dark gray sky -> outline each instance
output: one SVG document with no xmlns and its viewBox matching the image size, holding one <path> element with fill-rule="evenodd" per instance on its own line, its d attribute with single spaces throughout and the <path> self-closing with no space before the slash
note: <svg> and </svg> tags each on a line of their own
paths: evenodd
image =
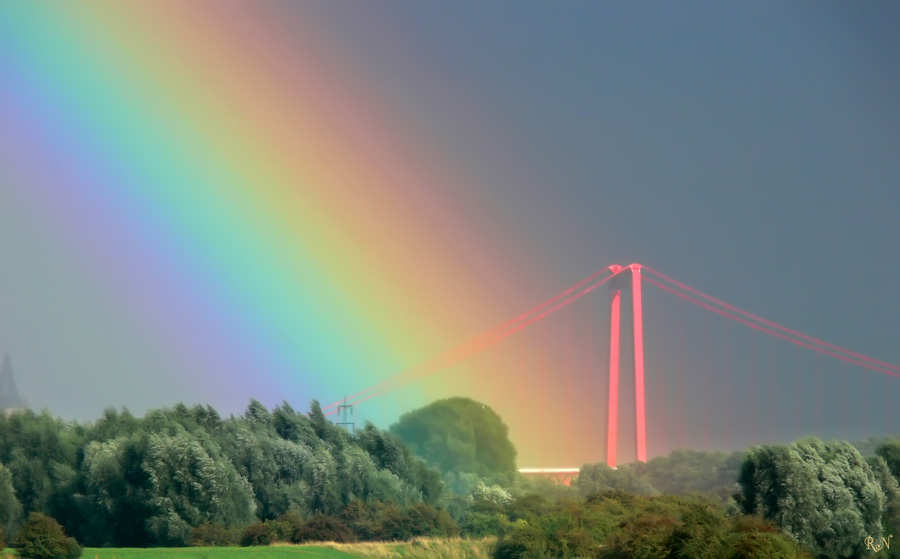
<svg viewBox="0 0 900 559">
<path fill-rule="evenodd" d="M 485 184 L 495 204 L 526 232 L 542 255 L 554 255 L 567 278 L 582 277 L 605 261 L 641 261 L 770 316 L 780 315 L 785 323 L 825 328 L 821 334 L 896 361 L 898 325 L 893 280 L 900 277 L 896 246 L 900 238 L 900 112 L 898 108 L 900 39 L 894 31 L 900 12 L 892 3 L 814 3 L 737 5 L 717 3 L 618 3 L 554 5 L 528 2 L 448 5 L 399 4 L 321 9 L 332 14 L 330 29 L 375 71 L 405 72 L 408 82 L 391 84 L 402 97 L 431 92 L 429 67 L 436 68 L 456 92 L 514 131 L 515 145 L 498 146 L 498 157 L 513 152 L 530 163 L 523 176 L 501 177 Z M 448 101 L 416 98 L 420 118 L 438 117 Z M 478 164 L 494 154 L 469 152 L 463 143 L 452 145 L 460 158 Z M 394 52 L 397 33 L 419 50 L 414 55 Z M 851 290 L 850 275 L 858 276 L 865 288 Z"/>
<path fill-rule="evenodd" d="M 356 45 L 363 53 L 389 41 L 386 30 L 406 30 L 423 50 L 417 55 L 438 67 L 483 107 L 514 130 L 517 144 L 501 148 L 521 154 L 531 163 L 527 184 L 485 183 L 497 206 L 516 218 L 542 254 L 551 254 L 566 276 L 578 279 L 605 261 L 645 263 L 760 314 L 896 363 L 900 358 L 897 281 L 900 277 L 900 106 L 898 7 L 892 4 L 817 3 L 736 5 L 711 3 L 563 5 L 533 4 L 419 5 L 362 14 L 343 12 L 334 21 L 353 26 Z M 477 161 L 493 154 L 463 154 Z M 400 90 L 415 89 L 414 83 L 398 85 Z"/>
<path fill-rule="evenodd" d="M 311 21 L 348 72 L 425 131 L 444 159 L 474 178 L 482 214 L 496 220 L 504 238 L 517 239 L 515 261 L 531 261 L 542 270 L 501 307 L 521 310 L 608 264 L 640 262 L 741 307 L 801 331 L 891 363 L 900 363 L 900 256 L 900 34 L 900 6 L 889 2 L 631 3 L 462 2 L 444 3 L 384 2 L 366 3 L 320 2 L 289 10 L 260 8 L 259 18 L 278 13 L 300 33 Z M 28 171 L 0 170 L 0 260 L 5 271 L 0 289 L 0 349 L 12 352 L 23 396 L 66 417 L 91 418 L 107 405 L 166 406 L 179 398 L 155 386 L 179 375 L 157 372 L 181 361 L 121 333 L 120 307 L 112 300 L 90 310 L 79 309 L 79 284 L 91 280 L 72 271 L 81 256 L 33 217 L 43 211 L 39 199 L 26 194 Z M 78 387 L 80 377 L 105 384 L 104 398 L 73 403 L 53 387 Z M 0 42 L 0 62 L 12 68 L 22 50 L 41 41 Z M 15 145 L 21 138 L 12 127 L 0 127 L 0 147 Z M 202 386 L 180 385 L 187 401 L 204 401 Z M 233 412 L 247 396 L 212 401 Z M 900 393 L 900 383 L 879 383 L 879 395 Z M 210 368 L 227 358 L 197 362 Z M 277 394 L 264 392 L 263 400 L 278 402 Z M 135 370 L 133 379 L 110 371 Z"/>
<path fill-rule="evenodd" d="M 525 162 L 524 167 L 482 183 L 495 206 L 530 240 L 532 252 L 549 261 L 567 280 L 584 277 L 602 263 L 639 261 L 746 309 L 804 332 L 892 363 L 900 363 L 900 298 L 896 293 L 900 272 L 900 38 L 900 7 L 887 1 L 862 4 L 834 3 L 503 3 L 486 4 L 380 4 L 367 10 L 329 5 L 331 28 L 374 72 L 398 72 L 408 79 L 391 85 L 395 94 L 415 99 L 411 106 L 423 120 L 471 103 L 512 132 L 504 145 L 485 148 L 492 141 L 452 144 L 455 157 L 489 168 L 491 158 L 515 155 Z M 463 100 L 422 98 L 434 93 L 433 67 Z M 460 110 L 460 127 L 479 128 Z M 412 44 L 415 54 L 397 51 Z"/>
</svg>

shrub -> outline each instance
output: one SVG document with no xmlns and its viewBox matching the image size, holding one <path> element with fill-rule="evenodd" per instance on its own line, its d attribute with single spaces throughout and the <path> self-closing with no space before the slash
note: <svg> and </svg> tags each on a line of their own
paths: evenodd
<svg viewBox="0 0 900 559">
<path fill-rule="evenodd" d="M 536 555 L 528 555 L 533 551 L 524 543 L 516 539 L 506 539 L 498 541 L 493 551 L 492 559 L 523 559 L 527 557 Z"/>
<path fill-rule="evenodd" d="M 292 539 L 296 543 L 308 541 L 332 541 L 342 543 L 355 541 L 356 539 L 353 533 L 344 522 L 336 518 L 322 514 L 316 514 L 296 529 Z"/>
<path fill-rule="evenodd" d="M 340 520 L 358 539 L 365 541 L 394 541 L 409 540 L 416 537 L 452 537 L 460 535 L 460 528 L 448 512 L 425 503 L 420 503 L 410 506 L 402 506 L 395 503 L 385 503 L 377 502 L 371 505 L 356 499 L 347 505 L 341 515 Z"/>
<path fill-rule="evenodd" d="M 473 502 L 477 503 L 482 502 L 490 503 L 497 506 L 501 506 L 509 504 L 513 499 L 509 492 L 508 492 L 498 485 L 487 486 L 484 482 L 479 482 L 472 490 L 471 495 Z"/>
<path fill-rule="evenodd" d="M 384 505 L 376 505 L 374 519 L 376 526 L 375 540 L 396 541 L 408 540 L 417 537 L 450 537 L 459 535 L 459 527 L 446 511 L 437 509 L 430 505 L 423 503 L 418 503 L 410 507 L 401 507 L 392 503 Z"/>
<path fill-rule="evenodd" d="M 743 515 L 735 519 L 730 533 L 727 537 L 726 547 L 721 556 L 731 559 L 794 559 L 811 557 L 807 550 L 803 549 L 771 523 L 761 517 L 753 515 Z"/>
<path fill-rule="evenodd" d="M 245 527 L 240 542 L 242 546 L 264 546 L 272 543 L 272 536 L 268 527 L 262 522 L 258 521 Z"/>
<path fill-rule="evenodd" d="M 454 537 L 460 535 L 460 528 L 452 518 L 447 511 L 438 509 L 430 505 L 423 503 L 417 503 L 406 510 L 407 522 L 411 529 L 411 533 L 408 537 Z"/>
<path fill-rule="evenodd" d="M 75 539 L 66 536 L 62 527 L 51 517 L 38 513 L 31 513 L 20 531 L 16 541 L 16 546 L 18 550 L 18 555 L 24 559 L 77 559 L 81 557 L 82 549 Z"/>
<path fill-rule="evenodd" d="M 610 545 L 607 553 L 610 558 L 624 558 L 639 557 L 643 559 L 664 559 L 675 554 L 673 533 L 683 525 L 675 516 L 648 512 L 639 514 L 622 525 L 619 531 L 615 532 L 610 539 Z"/>
<path fill-rule="evenodd" d="M 304 518 L 298 511 L 290 510 L 278 516 L 277 521 L 286 526 L 286 533 L 288 538 L 292 537 L 298 528 L 304 525 Z"/>
<path fill-rule="evenodd" d="M 189 545 L 197 547 L 211 547 L 230 546 L 236 544 L 236 536 L 233 530 L 228 529 L 224 525 L 215 523 L 206 523 L 193 528 L 191 537 L 189 541 Z"/>
<path fill-rule="evenodd" d="M 74 537 L 66 537 L 66 559 L 80 559 L 83 553 L 83 548 L 77 541 Z"/>
<path fill-rule="evenodd" d="M 460 526 L 465 537 L 476 538 L 482 538 L 490 536 L 496 536 L 503 537 L 511 525 L 508 516 L 502 513 L 493 513 L 471 512 L 462 519 Z"/>
<path fill-rule="evenodd" d="M 270 543 L 281 542 L 292 542 L 296 528 L 290 521 L 280 519 L 266 520 L 264 524 L 269 535 Z"/>
<path fill-rule="evenodd" d="M 672 546 L 676 551 L 677 556 L 695 559 L 720 559 L 723 555 L 723 542 L 730 523 L 717 509 L 702 503 L 686 503 L 682 510 L 682 525 L 674 530 L 672 534 Z"/>
<path fill-rule="evenodd" d="M 525 525 L 498 541 L 492 553 L 493 559 L 526 559 L 530 558 L 541 559 L 550 557 L 548 537 L 540 527 L 529 525 Z"/>
<path fill-rule="evenodd" d="M 543 496 L 535 494 L 530 494 L 517 498 L 504 508 L 510 520 L 513 521 L 521 519 L 529 521 L 533 521 L 542 516 L 551 508 L 551 502 Z"/>
<path fill-rule="evenodd" d="M 240 540 L 241 546 L 263 546 L 270 545 L 276 542 L 291 542 L 295 540 L 294 536 L 299 522 L 299 515 L 295 516 L 291 515 L 282 515 L 278 519 L 270 520 L 263 522 L 258 521 L 245 527 Z"/>
<path fill-rule="evenodd" d="M 735 534 L 730 542 L 730 548 L 725 556 L 729 559 L 802 559 L 812 557 L 809 553 L 802 549 L 793 541 L 782 533 L 763 531 L 748 531 Z"/>
<path fill-rule="evenodd" d="M 342 521 L 352 530 L 358 539 L 365 540 L 372 540 L 377 539 L 379 528 L 374 516 L 374 513 L 368 505 L 362 501 L 354 500 L 347 505 L 341 515 Z"/>
<path fill-rule="evenodd" d="M 147 530 L 153 537 L 157 543 L 164 546 L 177 547 L 183 546 L 187 544 L 192 534 L 192 527 L 176 512 L 171 510 L 167 513 L 159 514 L 148 519 L 146 523 Z"/>
<path fill-rule="evenodd" d="M 734 522 L 734 527 L 733 531 L 738 532 L 764 532 L 777 533 L 779 529 L 762 517 L 755 515 L 743 515 L 736 518 Z"/>
</svg>

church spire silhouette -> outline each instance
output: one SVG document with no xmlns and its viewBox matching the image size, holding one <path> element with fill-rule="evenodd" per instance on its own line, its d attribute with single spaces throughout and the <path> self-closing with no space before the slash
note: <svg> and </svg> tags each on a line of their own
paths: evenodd
<svg viewBox="0 0 900 559">
<path fill-rule="evenodd" d="M 16 386 L 12 366 L 8 352 L 4 357 L 0 371 L 0 412 L 8 414 L 26 407 L 24 402 L 19 395 Z"/>
</svg>

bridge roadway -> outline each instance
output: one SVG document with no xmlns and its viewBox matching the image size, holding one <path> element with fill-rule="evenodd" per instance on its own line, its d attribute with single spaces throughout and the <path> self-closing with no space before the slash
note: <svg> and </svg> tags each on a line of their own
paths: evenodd
<svg viewBox="0 0 900 559">
<path fill-rule="evenodd" d="M 542 477 L 549 478 L 557 483 L 561 483 L 568 486 L 580 472 L 580 468 L 520 468 L 518 471 L 521 475 L 531 477 Z"/>
</svg>

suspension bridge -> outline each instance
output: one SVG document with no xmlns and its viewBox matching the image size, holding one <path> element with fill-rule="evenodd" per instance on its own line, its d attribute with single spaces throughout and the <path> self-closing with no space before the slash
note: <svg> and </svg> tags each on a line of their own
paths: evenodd
<svg viewBox="0 0 900 559">
<path fill-rule="evenodd" d="M 490 401 L 500 407 L 534 384 L 545 399 L 569 405 L 574 415 L 568 421 L 582 426 L 567 444 L 577 447 L 584 462 L 604 461 L 612 467 L 625 461 L 647 461 L 648 454 L 661 455 L 674 448 L 700 445 L 709 450 L 728 450 L 751 444 L 785 442 L 810 434 L 828 439 L 896 435 L 900 406 L 892 406 L 893 395 L 900 395 L 900 367 L 785 326 L 742 309 L 637 262 L 628 266 L 612 265 L 598 271 L 538 305 L 418 365 L 323 408 L 326 415 L 381 398 L 404 387 L 453 370 L 456 378 L 443 389 L 449 397 L 455 389 L 484 384 L 504 397 Z M 542 444 L 548 451 L 530 457 L 546 464 L 544 468 L 523 468 L 523 473 L 570 479 L 577 464 L 546 463 L 565 453 L 559 436 L 550 430 Z M 515 362 L 512 380 L 491 379 L 503 368 L 476 362 L 503 346 Z M 669 298 L 647 305 L 645 286 Z M 537 330 L 535 337 L 513 345 L 509 339 Z M 461 377 L 467 368 L 480 371 L 473 377 Z M 547 325 L 569 313 L 552 328 Z"/>
</svg>

